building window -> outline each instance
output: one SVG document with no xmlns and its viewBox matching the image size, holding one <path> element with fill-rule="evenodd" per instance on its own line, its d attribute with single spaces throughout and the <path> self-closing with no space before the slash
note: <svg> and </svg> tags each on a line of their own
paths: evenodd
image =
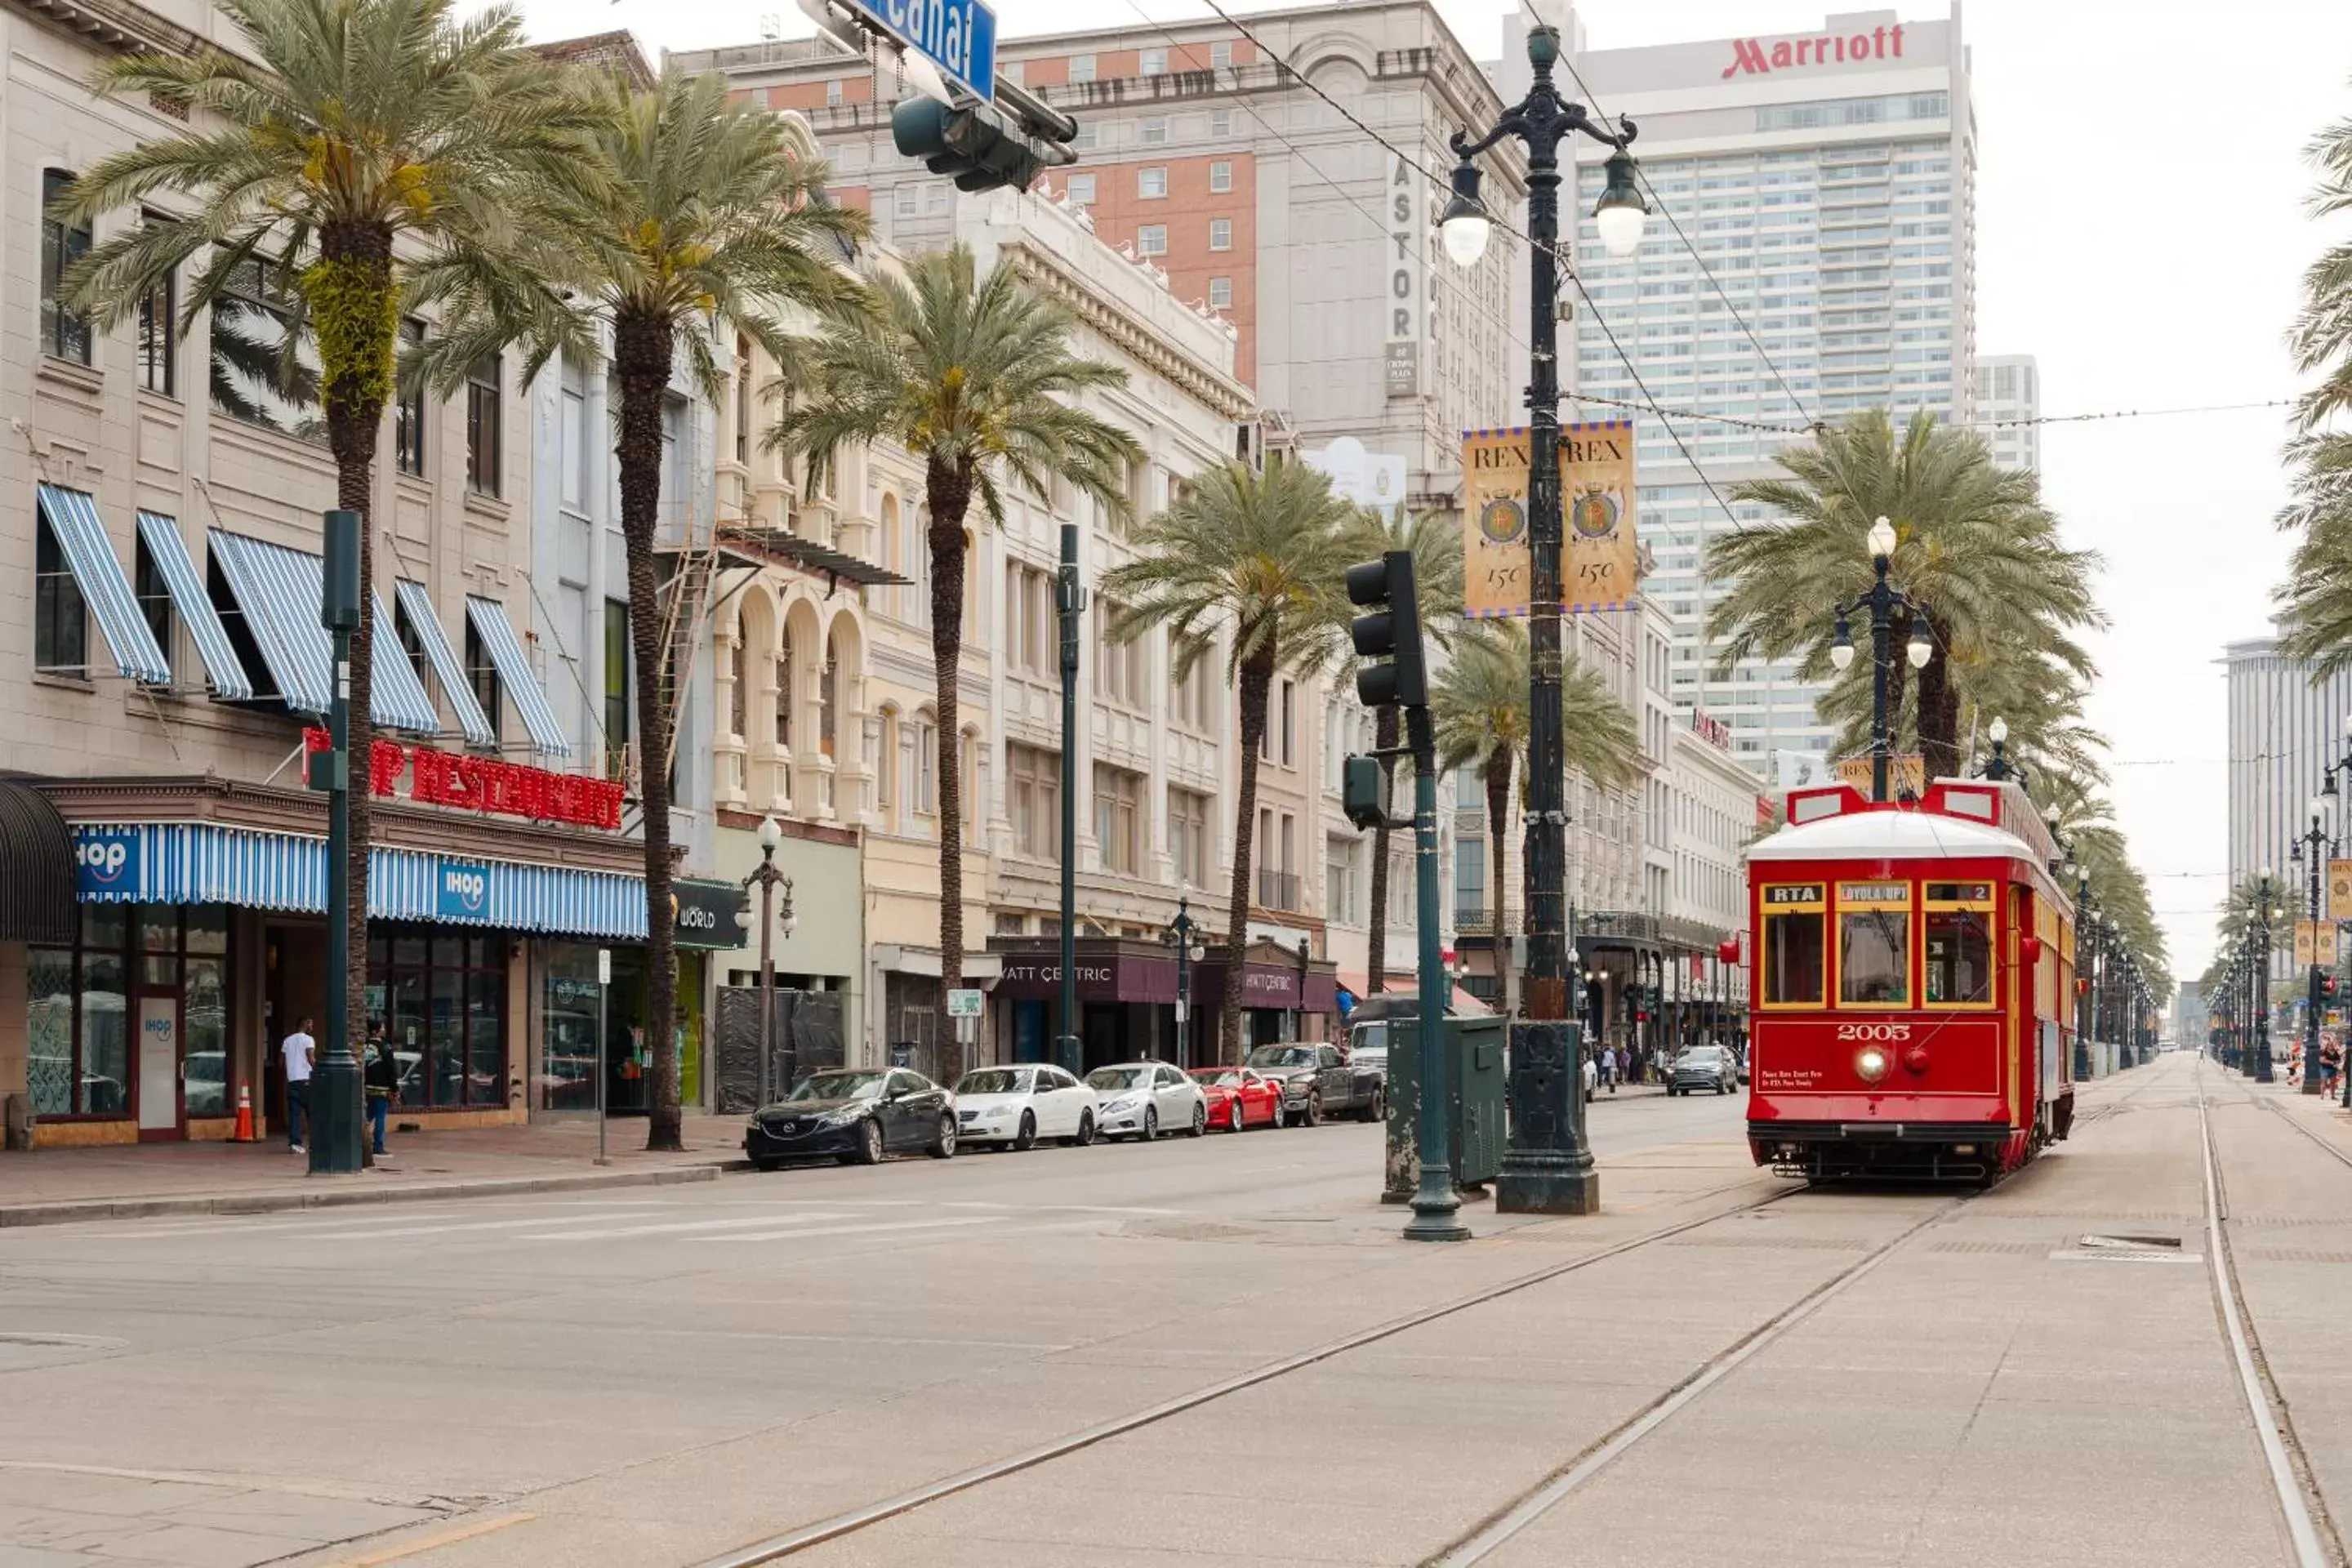
<svg viewBox="0 0 2352 1568">
<path fill-rule="evenodd" d="M 420 477 L 425 474 L 425 400 L 421 385 L 400 396 L 395 404 L 394 434 L 395 467 L 399 473 Z M 401 322 L 399 337 L 402 357 L 415 353 L 422 347 L 426 331 L 423 321 L 409 317 Z"/>
<path fill-rule="evenodd" d="M 1097 177 L 1092 174 L 1069 175 L 1067 185 L 1067 197 L 1072 205 L 1082 208 L 1091 206 L 1097 199 Z"/>
<path fill-rule="evenodd" d="M 394 1103 L 401 1108 L 505 1107 L 508 1102 L 505 935 L 459 934 L 447 926 L 397 927 L 369 938 L 368 983 L 372 1008 L 382 1010 L 370 1023 L 383 1022 L 401 1073 Z"/>
<path fill-rule="evenodd" d="M 899 217 L 914 217 L 919 214 L 919 190 L 915 183 L 909 181 L 898 185 L 893 194 L 893 204 L 895 215 Z"/>
<path fill-rule="evenodd" d="M 1140 865 L 1143 831 L 1141 797 L 1144 783 L 1142 776 L 1127 771 L 1098 764 L 1094 771 L 1095 826 L 1100 867 L 1105 870 L 1126 875 L 1136 875 Z"/>
<path fill-rule="evenodd" d="M 1212 308 L 1221 310 L 1229 309 L 1232 304 L 1233 292 L 1231 278 L 1217 277 L 1210 279 L 1208 286 L 1208 302 Z"/>
<path fill-rule="evenodd" d="M 294 337 L 290 360 L 287 351 L 298 320 L 280 277 L 273 275 L 271 263 L 256 255 L 235 266 L 211 308 L 209 395 L 214 406 L 232 417 L 313 441 L 324 437 L 319 399 L 320 365 L 314 341 L 306 328 Z"/>
<path fill-rule="evenodd" d="M 178 328 L 175 277 L 168 275 L 142 297 L 139 305 L 136 325 L 137 353 L 142 387 L 166 395 L 176 395 L 176 358 L 178 344 Z M 142 219 L 150 228 L 173 221 L 150 213 Z"/>
<path fill-rule="evenodd" d="M 1169 121 L 1163 117 L 1151 117 L 1141 121 L 1141 143 L 1146 146 L 1164 146 L 1169 141 Z"/>
<path fill-rule="evenodd" d="M 822 755 L 829 759 L 835 755 L 836 735 L 845 674 L 842 663 L 837 637 L 828 635 L 826 655 L 821 679 L 819 728 L 819 749 Z"/>
<path fill-rule="evenodd" d="M 1167 167 L 1163 166 L 1147 166 L 1139 169 L 1138 176 L 1138 193 L 1140 199 L 1161 199 L 1167 197 L 1169 186 Z"/>
<path fill-rule="evenodd" d="M 773 738 L 778 748 L 789 751 L 792 745 L 794 668 L 793 637 L 788 628 L 783 634 L 782 650 L 775 662 L 774 675 L 775 689 Z"/>
<path fill-rule="evenodd" d="M 740 466 L 747 466 L 749 462 L 754 393 L 752 383 L 752 364 L 748 339 L 739 335 L 736 347 L 734 404 L 734 436 L 735 461 Z"/>
<path fill-rule="evenodd" d="M 1025 61 L 1001 61 L 996 69 L 1000 78 L 1016 86 L 1025 85 Z"/>
<path fill-rule="evenodd" d="M 916 814 L 928 817 L 938 816 L 939 731 L 936 724 L 926 718 L 918 718 L 913 726 L 914 740 L 913 753 L 914 775 L 911 804 Z"/>
<path fill-rule="evenodd" d="M 749 694 L 749 650 L 739 626 L 738 637 L 730 651 L 730 732 L 739 740 L 745 739 L 748 731 Z"/>
<path fill-rule="evenodd" d="M 1233 132 L 1233 118 L 1231 110 L 1219 109 L 1212 111 L 1209 120 L 1210 132 L 1213 137 L 1222 138 L 1230 136 Z"/>
<path fill-rule="evenodd" d="M 1209 248 L 1213 252 L 1231 251 L 1233 245 L 1233 226 L 1231 218 L 1212 218 L 1209 226 Z"/>
<path fill-rule="evenodd" d="M 1233 188 L 1233 164 L 1229 162 L 1221 161 L 1211 163 L 1209 172 L 1209 188 L 1213 194 L 1229 193 Z"/>
<path fill-rule="evenodd" d="M 502 708 L 499 676 L 488 651 L 470 615 L 467 617 L 464 653 L 468 686 L 487 718 L 494 742 L 501 733 Z"/>
<path fill-rule="evenodd" d="M 150 549 L 144 531 L 140 530 L 135 540 L 134 590 L 142 616 L 146 622 L 159 649 L 164 653 L 167 665 L 171 663 L 173 647 L 173 604 L 161 565 Z"/>
<path fill-rule="evenodd" d="M 185 1118 L 227 1115 L 227 1031 L 230 973 L 227 914 L 222 907 L 95 903 L 82 906 L 78 938 L 71 945 L 27 948 L 27 1083 L 33 1113 L 47 1117 L 126 1118 L 137 1113 L 137 1075 L 132 1057 L 131 1021 L 157 1001 L 178 1011 L 181 1041 L 179 1114 L 150 1118 L 166 1126 Z"/>
<path fill-rule="evenodd" d="M 826 81 L 826 108 L 836 108 L 841 106 L 844 100 L 844 82 L 838 79 L 831 79 Z"/>
<path fill-rule="evenodd" d="M 1169 837 L 1172 872 L 1181 887 L 1207 887 L 1210 877 L 1210 797 L 1192 791 L 1172 787 L 1168 791 Z"/>
<path fill-rule="evenodd" d="M 1099 700 L 1139 709 L 1147 706 L 1145 673 L 1147 653 L 1140 639 L 1121 643 L 1114 639 L 1113 633 L 1122 608 L 1106 600 L 1095 618 L 1097 628 L 1096 696 Z"/>
<path fill-rule="evenodd" d="M 1016 852 L 1027 858 L 1058 863 L 1060 846 L 1060 753 L 1025 745 L 1013 744 L 1007 746 L 1010 806 Z"/>
<path fill-rule="evenodd" d="M 1139 57 L 1139 74 L 1146 77 L 1166 74 L 1168 68 L 1168 50 L 1164 47 L 1153 47 L 1141 50 Z"/>
<path fill-rule="evenodd" d="M 631 644 L 626 602 L 608 599 L 604 609 L 603 714 L 606 750 L 606 774 L 610 779 L 625 776 L 625 757 L 632 731 L 628 679 Z"/>
<path fill-rule="evenodd" d="M 900 765 L 898 754 L 900 727 L 897 716 L 891 710 L 884 709 L 878 719 L 876 766 L 877 805 L 885 832 L 897 832 L 896 816 L 900 795 L 898 775 Z"/>
<path fill-rule="evenodd" d="M 1484 928 L 1487 921 L 1486 845 L 1482 837 L 1458 837 L 1455 841 L 1455 919 L 1457 929 Z"/>
<path fill-rule="evenodd" d="M 1139 227 L 1138 252 L 1142 257 L 1154 257 L 1165 255 L 1167 250 L 1167 229 L 1165 225 L 1146 225 Z"/>
<path fill-rule="evenodd" d="M 87 672 L 87 615 L 83 597 L 54 531 L 45 518 L 36 521 L 35 663 L 37 670 L 79 676 Z"/>
<path fill-rule="evenodd" d="M 1071 144 L 1076 151 L 1092 151 L 1097 146 L 1099 134 L 1097 123 L 1091 120 L 1079 121 L 1077 132 Z"/>
<path fill-rule="evenodd" d="M 43 243 L 40 306 L 41 353 L 86 366 L 92 363 L 92 331 L 88 315 L 67 308 L 61 301 L 61 279 L 69 265 L 90 248 L 93 233 L 86 221 L 67 222 L 52 215 L 53 205 L 70 192 L 75 177 L 65 170 L 48 169 L 43 173 Z"/>
<path fill-rule="evenodd" d="M 1229 68 L 1233 63 L 1233 43 L 1229 40 L 1220 40 L 1210 43 L 1210 65 L 1213 69 Z"/>
<path fill-rule="evenodd" d="M 467 488 L 475 493 L 494 497 L 500 493 L 500 424 L 499 368 L 498 355 L 489 355 L 476 363 L 468 374 L 467 387 Z"/>
<path fill-rule="evenodd" d="M 1326 919 L 1335 923 L 1354 924 L 1357 921 L 1354 895 L 1354 845 L 1334 840 L 1327 843 L 1326 878 Z"/>
<path fill-rule="evenodd" d="M 1074 84 L 1094 82 L 1097 79 L 1097 60 L 1093 53 L 1069 56 L 1067 68 L 1067 81 Z"/>
</svg>

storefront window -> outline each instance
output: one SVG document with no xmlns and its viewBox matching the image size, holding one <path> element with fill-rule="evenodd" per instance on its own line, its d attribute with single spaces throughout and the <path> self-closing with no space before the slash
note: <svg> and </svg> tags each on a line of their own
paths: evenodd
<svg viewBox="0 0 2352 1568">
<path fill-rule="evenodd" d="M 507 1104 L 505 1061 L 505 963 L 502 938 L 465 936 L 395 929 L 392 935 L 371 940 L 369 997 L 374 1022 L 384 1024 L 401 1075 L 396 1104 L 414 1109 L 498 1108 Z"/>
<path fill-rule="evenodd" d="M 549 947 L 542 1010 L 544 1033 L 541 1058 L 535 1078 L 534 1103 L 543 1110 L 593 1110 L 596 1104 L 596 1071 L 603 1012 L 596 949 L 578 943 L 551 943 Z"/>
<path fill-rule="evenodd" d="M 178 1004 L 179 1076 L 185 1116 L 226 1115 L 228 980 L 226 910 L 217 907 L 184 910 L 169 905 L 83 905 L 79 939 L 73 947 L 34 947 L 27 953 L 28 1086 L 36 1115 L 53 1117 L 130 1117 L 138 1110 L 131 1020 L 136 1011 L 152 1016 L 155 1003 Z M 146 1126 L 168 1127 L 180 1121 L 181 1109 L 152 1107 Z"/>
</svg>

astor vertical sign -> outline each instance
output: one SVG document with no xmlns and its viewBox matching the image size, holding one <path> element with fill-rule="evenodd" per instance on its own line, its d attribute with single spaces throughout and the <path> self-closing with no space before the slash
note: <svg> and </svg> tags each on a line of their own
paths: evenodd
<svg viewBox="0 0 2352 1568">
<path fill-rule="evenodd" d="M 992 11 L 976 0 L 844 0 L 845 5 L 877 24 L 900 43 L 932 61 L 950 84 L 986 102 L 993 100 L 996 19 Z"/>
<path fill-rule="evenodd" d="M 1421 211 L 1425 177 L 1402 154 L 1393 156 L 1387 196 L 1389 253 L 1383 302 L 1387 316 L 1385 338 L 1385 391 L 1390 398 L 1418 396 L 1424 295 L 1422 284 L 1425 235 Z"/>
</svg>

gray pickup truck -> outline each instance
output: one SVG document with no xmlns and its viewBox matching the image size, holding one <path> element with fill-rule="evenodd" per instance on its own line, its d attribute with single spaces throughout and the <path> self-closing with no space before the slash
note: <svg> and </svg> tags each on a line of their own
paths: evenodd
<svg viewBox="0 0 2352 1568">
<path fill-rule="evenodd" d="M 1327 1115 L 1351 1114 L 1359 1121 L 1381 1121 L 1385 1110 L 1385 1072 L 1381 1069 L 1357 1065 L 1344 1047 L 1321 1042 L 1290 1042 L 1262 1045 L 1249 1051 L 1244 1064 L 1280 1085 L 1284 1094 L 1278 1111 L 1278 1125 L 1315 1125 Z"/>
</svg>

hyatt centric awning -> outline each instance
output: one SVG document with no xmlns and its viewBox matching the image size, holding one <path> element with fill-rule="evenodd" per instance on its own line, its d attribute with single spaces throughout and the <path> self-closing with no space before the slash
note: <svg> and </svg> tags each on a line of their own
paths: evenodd
<svg viewBox="0 0 2352 1568">
<path fill-rule="evenodd" d="M 467 741 L 478 746 L 494 746 L 498 742 L 497 733 L 473 691 L 467 672 L 452 648 L 425 587 L 404 579 L 395 583 L 396 603 L 417 637 Z"/>
<path fill-rule="evenodd" d="M 140 609 L 139 604 L 116 556 L 92 498 L 86 493 L 43 482 L 37 486 L 37 507 L 58 541 L 83 599 L 95 617 L 120 675 L 145 685 L 167 686 L 171 679 L 167 660 Z"/>
<path fill-rule="evenodd" d="M 210 824 L 76 824 L 71 831 L 79 854 L 78 893 L 80 902 L 225 903 L 266 910 L 316 913 L 326 912 L 326 841 L 322 838 L 238 829 Z M 368 907 L 370 918 L 443 922 L 550 934 L 643 941 L 646 901 L 642 879 L 618 873 L 377 847 L 371 851 Z"/>
<path fill-rule="evenodd" d="M 164 579 L 175 612 L 190 632 L 216 696 L 229 701 L 249 701 L 256 696 L 250 679 L 235 652 L 173 519 L 142 510 L 135 514 L 139 533 Z"/>
<path fill-rule="evenodd" d="M 470 595 L 466 601 L 468 619 L 493 662 L 507 695 L 512 700 L 539 752 L 556 756 L 570 756 L 571 746 L 499 603 Z"/>
<path fill-rule="evenodd" d="M 298 711 L 325 717 L 332 696 L 331 643 L 320 621 L 324 569 L 320 556 L 215 529 L 210 535 L 214 553 L 286 704 Z M 378 635 L 373 647 L 379 652 L 389 643 L 391 658 L 372 658 L 371 716 L 376 726 L 430 736 L 441 732 L 437 715 L 400 647 L 380 595 L 371 591 Z"/>
</svg>

